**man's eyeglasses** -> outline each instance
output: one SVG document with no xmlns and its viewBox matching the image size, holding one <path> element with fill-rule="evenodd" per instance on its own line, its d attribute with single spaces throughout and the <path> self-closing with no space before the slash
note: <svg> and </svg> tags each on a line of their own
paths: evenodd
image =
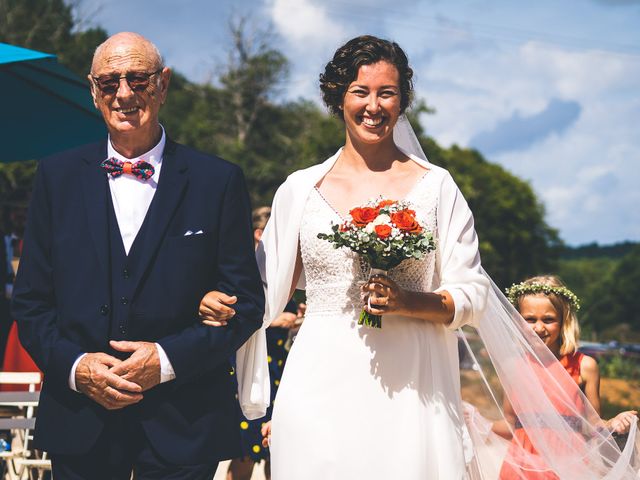
<svg viewBox="0 0 640 480">
<path fill-rule="evenodd" d="M 163 68 L 161 68 L 153 72 L 128 72 L 123 75 L 111 75 L 91 76 L 96 85 L 103 95 L 113 95 L 118 91 L 120 84 L 120 80 L 124 78 L 132 91 L 139 92 L 143 91 L 148 87 L 151 77 L 161 72 Z"/>
</svg>

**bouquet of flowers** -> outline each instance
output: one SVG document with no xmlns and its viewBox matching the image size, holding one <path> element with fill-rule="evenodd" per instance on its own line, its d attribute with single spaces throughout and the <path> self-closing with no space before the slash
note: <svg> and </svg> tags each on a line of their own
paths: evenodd
<svg viewBox="0 0 640 480">
<path fill-rule="evenodd" d="M 422 259 L 425 254 L 435 249 L 435 242 L 431 233 L 425 230 L 416 218 L 416 214 L 409 202 L 378 198 L 362 206 L 351 209 L 346 222 L 332 225 L 332 233 L 320 233 L 317 238 L 329 241 L 335 248 L 346 247 L 360 255 L 371 267 L 370 278 L 376 275 L 386 275 L 388 270 L 399 265 L 403 261 L 410 258 Z M 368 313 L 363 309 L 360 315 L 358 324 L 377 328 L 381 328 L 381 316 Z"/>
</svg>

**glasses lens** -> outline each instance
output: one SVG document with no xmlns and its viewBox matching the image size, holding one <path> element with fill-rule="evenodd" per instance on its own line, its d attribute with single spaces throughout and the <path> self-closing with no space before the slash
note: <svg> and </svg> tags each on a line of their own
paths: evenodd
<svg viewBox="0 0 640 480">
<path fill-rule="evenodd" d="M 126 79 L 129 86 L 132 90 L 139 91 L 146 89 L 149 84 L 151 74 L 147 73 L 137 72 L 130 72 L 126 74 Z"/>
<path fill-rule="evenodd" d="M 114 76 L 101 76 L 96 79 L 97 85 L 103 94 L 107 94 L 109 95 L 114 94 L 117 90 L 119 85 L 119 81 L 118 77 Z"/>
<path fill-rule="evenodd" d="M 112 75 L 105 75 L 94 78 L 99 89 L 105 95 L 113 95 L 118 91 L 121 78 L 125 78 L 131 90 L 138 92 L 145 90 L 149 86 L 150 77 L 160 72 L 158 71 L 150 73 L 142 72 L 127 72 L 124 76 Z"/>
</svg>

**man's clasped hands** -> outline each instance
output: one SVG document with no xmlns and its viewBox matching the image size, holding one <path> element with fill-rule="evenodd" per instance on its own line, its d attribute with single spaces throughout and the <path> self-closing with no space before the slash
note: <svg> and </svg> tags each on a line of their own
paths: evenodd
<svg viewBox="0 0 640 480">
<path fill-rule="evenodd" d="M 121 360 L 109 354 L 100 352 L 86 354 L 80 359 L 75 372 L 75 379 L 76 389 L 109 410 L 120 409 L 136 403 L 143 399 L 143 393 L 160 383 L 160 360 L 158 350 L 155 343 L 150 342 L 118 341 L 110 341 L 110 345 L 115 351 L 132 354 L 126 359 Z"/>
</svg>

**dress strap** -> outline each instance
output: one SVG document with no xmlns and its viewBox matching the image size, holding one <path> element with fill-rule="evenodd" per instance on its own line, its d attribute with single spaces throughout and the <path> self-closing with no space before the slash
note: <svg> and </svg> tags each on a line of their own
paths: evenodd
<svg viewBox="0 0 640 480">
<path fill-rule="evenodd" d="M 580 368 L 581 362 L 584 357 L 584 354 L 580 352 L 573 352 L 575 353 L 563 355 L 559 360 L 561 364 L 567 371 L 578 385 L 580 382 Z"/>
</svg>

